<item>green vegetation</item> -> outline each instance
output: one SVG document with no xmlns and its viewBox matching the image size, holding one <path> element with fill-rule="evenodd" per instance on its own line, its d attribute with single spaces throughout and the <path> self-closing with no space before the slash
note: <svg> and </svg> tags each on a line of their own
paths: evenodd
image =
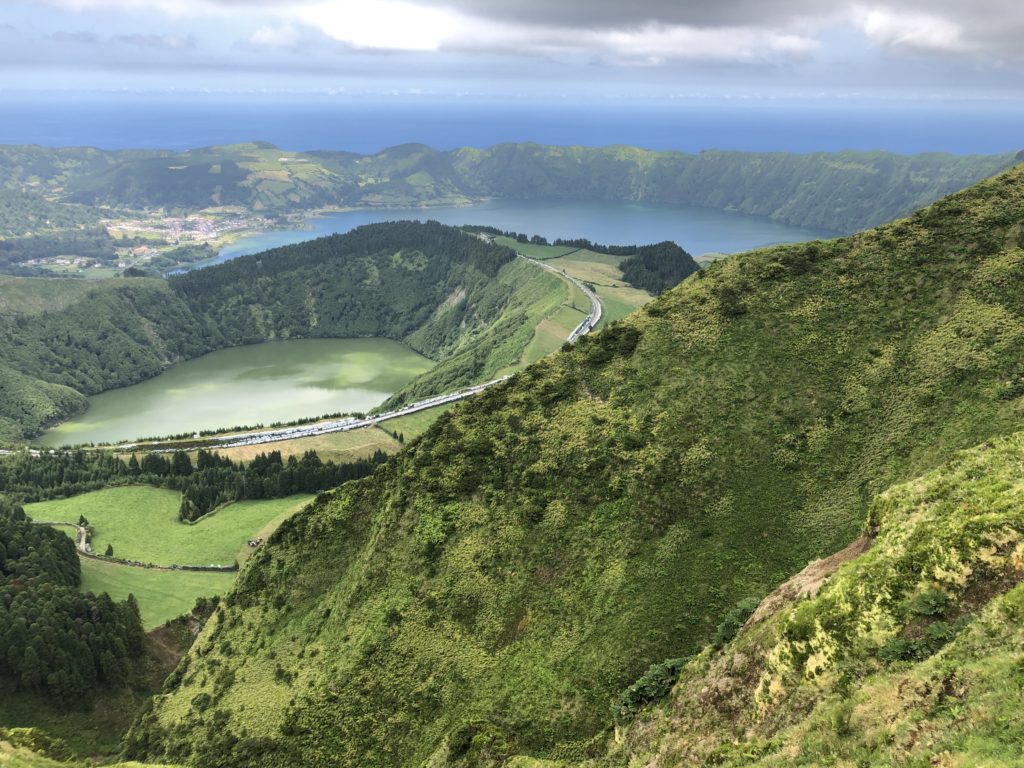
<svg viewBox="0 0 1024 768">
<path fill-rule="evenodd" d="M 75 521 L 84 515 L 92 531 L 91 542 L 93 551 L 102 552 L 110 544 L 117 558 L 161 565 L 189 565 L 232 564 L 246 548 L 246 540 L 254 537 L 270 521 L 298 510 L 313 497 L 306 495 L 296 495 L 272 500 L 234 502 L 190 525 L 179 520 L 180 494 L 173 491 L 145 486 L 127 486 L 106 489 L 69 498 L 27 505 L 26 510 L 34 519 L 46 521 Z"/>
<path fill-rule="evenodd" d="M 810 560 L 840 550 L 861 532 L 873 497 L 938 466 L 955 451 L 1019 429 L 1024 351 L 1024 309 L 1018 288 L 1024 272 L 1024 168 L 1012 170 L 891 225 L 842 240 L 759 250 L 712 265 L 623 320 L 457 406 L 371 476 L 326 495 L 284 524 L 250 562 L 151 711 L 139 719 L 126 740 L 127 756 L 211 765 L 470 765 L 522 756 L 570 763 L 604 755 L 610 703 L 656 662 L 700 652 L 718 634 L 724 643 L 740 619 L 729 612 L 742 598 L 767 593 Z M 872 637 L 884 643 L 906 625 L 917 642 L 891 655 L 912 663 L 944 644 L 947 650 L 975 635 L 937 600 L 915 601 L 907 584 Z M 950 547 L 936 553 L 942 573 L 928 567 L 929 550 L 913 548 L 898 573 L 957 574 L 979 562 L 956 542 L 977 542 L 979 556 L 1007 557 L 1017 540 L 973 538 L 973 517 L 950 526 Z M 805 644 L 773 660 L 782 684 L 833 645 L 814 646 L 818 625 L 813 612 L 789 640 Z M 860 583 L 850 600 L 828 603 L 837 625 L 820 631 L 850 638 L 845 606 L 873 589 Z M 1006 665 L 1019 661 L 1007 645 Z"/>
<path fill-rule="evenodd" d="M 91 559 L 83 558 L 81 589 L 95 594 L 106 593 L 116 600 L 125 600 L 129 594 L 134 595 L 139 607 L 143 627 L 148 631 L 188 612 L 199 598 L 221 595 L 228 591 L 234 583 L 237 574 L 230 572 L 203 572 L 148 569 Z M 258 529 L 254 528 L 249 535 L 255 535 Z M 268 504 L 271 502 L 255 502 L 255 504 Z M 177 557 L 176 553 L 170 552 L 171 557 Z"/>
<path fill-rule="evenodd" d="M 595 244 L 585 239 L 570 240 L 556 239 L 554 247 L 575 247 L 582 251 L 618 257 L 623 280 L 640 290 L 656 295 L 676 285 L 700 268 L 692 256 L 675 243 L 668 241 L 650 245 L 610 246 Z"/>
<path fill-rule="evenodd" d="M 410 441 L 420 436 L 444 414 L 453 408 L 451 404 L 447 404 L 394 419 L 382 423 L 384 428 L 393 433 L 399 433 L 403 435 L 406 442 Z"/>
<path fill-rule="evenodd" d="M 601 327 L 622 318 L 651 300 L 653 294 L 627 284 L 620 267 L 623 257 L 586 250 L 558 246 L 531 245 L 531 253 L 537 258 L 591 286 L 601 302 L 603 309 Z M 517 248 L 523 247 L 512 238 L 501 236 L 496 238 L 496 243 Z M 583 296 L 578 293 L 573 305 L 585 311 L 589 304 Z M 583 312 L 570 315 L 576 321 L 568 323 L 567 331 L 571 331 L 582 318 Z M 550 339 L 548 352 L 561 348 L 562 340 Z M 549 335 L 557 336 L 561 330 L 559 326 Z M 535 342 L 541 341 L 535 335 Z M 561 334 L 562 339 L 568 334 Z"/>
<path fill-rule="evenodd" d="M 0 683 L 18 691 L 40 696 L 60 706 L 71 708 L 92 700 L 96 688 L 120 689 L 127 686 L 144 654 L 144 637 L 137 604 L 130 595 L 124 603 L 115 603 L 106 594 L 79 593 L 80 567 L 73 543 L 61 533 L 44 526 L 34 525 L 21 508 L 0 497 Z"/>
<path fill-rule="evenodd" d="M 648 764 L 748 766 L 835 765 L 1018 765 L 1024 744 L 1021 649 L 1024 638 L 1024 499 L 1019 480 L 1024 451 L 1024 435 L 1019 433 L 964 452 L 938 470 L 879 495 L 871 507 L 867 528 L 879 532 L 871 550 L 841 568 L 812 600 L 800 600 L 800 590 L 783 588 L 739 637 L 719 652 L 710 648 L 686 666 L 667 707 L 638 721 L 596 766 Z"/>
<path fill-rule="evenodd" d="M 397 400 L 443 392 L 483 380 L 520 364 L 536 327 L 562 304 L 567 288 L 563 281 L 515 258 L 511 251 L 484 243 L 456 229 L 439 225 L 403 222 L 362 227 L 350 233 L 270 251 L 164 281 L 142 278 L 102 283 L 73 301 L 59 282 L 54 290 L 66 303 L 49 312 L 36 312 L 37 304 L 24 301 L 0 331 L 0 439 L 20 440 L 85 407 L 83 396 L 153 377 L 169 364 L 224 347 L 275 339 L 378 336 L 400 340 L 439 364 L 412 382 Z"/>
<path fill-rule="evenodd" d="M 370 458 L 379 451 L 388 454 L 397 452 L 402 447 L 389 433 L 381 429 L 373 427 L 345 432 L 336 432 L 275 442 L 271 447 L 286 459 L 290 456 L 300 457 L 309 451 L 313 451 L 326 462 L 345 463 Z M 258 454 L 265 453 L 268 447 L 266 443 L 228 448 L 218 448 L 216 452 L 234 461 L 250 461 Z M 386 422 L 387 430 L 391 429 L 391 422 Z"/>
<path fill-rule="evenodd" d="M 394 207 L 459 204 L 487 198 L 540 199 L 593 199 L 693 205 L 765 216 L 793 225 L 850 233 L 907 213 L 1014 164 L 1013 154 L 965 157 L 937 154 L 902 156 L 881 152 L 792 154 L 707 151 L 696 154 L 648 151 L 629 147 L 555 147 L 532 144 L 504 144 L 485 149 L 462 148 L 447 153 L 414 144 L 390 148 L 370 157 L 344 152 L 294 153 L 259 142 L 180 152 L 150 151 L 105 152 L 88 149 L 50 149 L 14 146 L 0 147 L 0 178 L 7 189 L 60 198 L 60 202 L 185 211 L 232 205 L 274 214 L 339 206 Z"/>
<path fill-rule="evenodd" d="M 169 457 L 153 452 L 143 454 L 141 461 L 133 454 L 127 461 L 104 451 L 48 452 L 36 456 L 24 450 L 0 459 L 0 491 L 21 502 L 28 502 L 59 498 L 113 485 L 132 485 L 149 484 L 180 492 L 178 515 L 181 520 L 194 521 L 224 504 L 250 499 L 276 499 L 302 493 L 314 493 L 369 474 L 387 457 L 379 450 L 366 459 L 359 459 L 343 464 L 323 463 L 315 452 L 307 451 L 300 457 L 291 454 L 286 461 L 278 451 L 257 454 L 249 461 L 236 463 L 216 453 L 201 450 L 197 452 L 195 464 L 184 450 L 176 450 Z M 53 522 L 70 522 L 85 517 L 77 507 L 89 504 L 88 500 L 78 499 L 56 507 L 72 515 L 68 520 L 49 520 Z M 148 498 L 139 501 L 153 501 L 153 494 L 135 491 Z"/>
<path fill-rule="evenodd" d="M 96 226 L 103 217 L 104 212 L 96 208 L 50 201 L 40 196 L 8 190 L 0 190 L 0 238 L 20 237 L 46 231 L 76 229 Z"/>
<path fill-rule="evenodd" d="M 0 269 L 11 274 L 11 266 L 32 266 L 33 262 L 61 257 L 67 262 L 78 260 L 86 267 L 96 263 L 110 265 L 118 260 L 118 249 L 142 245 L 145 241 L 134 238 L 124 238 L 116 239 L 110 236 L 104 227 L 86 229 L 74 229 L 46 234 L 0 240 Z M 46 274 L 42 267 L 35 266 L 25 274 Z"/>
</svg>

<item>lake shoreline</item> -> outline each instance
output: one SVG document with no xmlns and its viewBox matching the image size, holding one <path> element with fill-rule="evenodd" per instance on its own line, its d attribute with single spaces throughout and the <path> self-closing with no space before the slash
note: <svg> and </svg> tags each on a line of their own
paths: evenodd
<svg viewBox="0 0 1024 768">
<path fill-rule="evenodd" d="M 174 363 L 149 379 L 90 395 L 88 409 L 55 425 L 30 441 L 31 447 L 44 449 L 91 444 L 113 444 L 201 432 L 230 431 L 242 424 L 265 424 L 319 419 L 330 413 L 365 412 L 377 406 L 410 381 L 431 369 L 437 363 L 398 341 L 379 337 L 274 340 L 227 347 Z M 146 433 L 131 433 L 125 425 L 133 420 L 146 426 L 133 427 Z M 187 423 L 179 414 L 188 410 Z"/>
</svg>

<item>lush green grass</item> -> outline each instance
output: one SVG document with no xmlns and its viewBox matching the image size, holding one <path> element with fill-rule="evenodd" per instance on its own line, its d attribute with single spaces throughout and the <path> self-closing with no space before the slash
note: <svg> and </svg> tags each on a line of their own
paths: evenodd
<svg viewBox="0 0 1024 768">
<path fill-rule="evenodd" d="M 390 431 L 401 433 L 407 443 L 424 433 L 442 414 L 448 412 L 454 404 L 447 404 L 387 421 L 381 424 Z"/>
<path fill-rule="evenodd" d="M 145 486 L 125 486 L 105 489 L 65 499 L 26 505 L 26 512 L 36 520 L 54 522 L 76 522 L 83 515 L 93 529 L 91 544 L 94 552 L 104 554 L 108 545 L 112 545 L 114 557 L 161 565 L 231 565 L 246 548 L 246 541 L 270 521 L 300 509 L 311 497 L 298 495 L 282 499 L 237 502 L 230 504 L 190 525 L 179 522 L 180 497 L 177 492 Z"/>
<path fill-rule="evenodd" d="M 18 278 L 0 274 L 0 316 L 20 314 L 27 315 L 35 315 L 45 311 L 51 312 L 59 310 L 82 299 L 94 287 L 79 279 Z"/>
<path fill-rule="evenodd" d="M 499 236 L 495 241 L 500 244 L 505 245 L 512 248 L 518 252 L 530 257 L 542 260 L 552 259 L 578 249 L 572 247 L 540 245 L 529 243 L 522 243 L 514 238 Z"/>
<path fill-rule="evenodd" d="M 143 568 L 98 561 L 90 558 L 81 558 L 82 568 L 81 590 L 97 594 L 105 592 L 118 601 L 126 599 L 129 594 L 134 594 L 139 604 L 144 626 L 148 631 L 190 611 L 199 597 L 210 597 L 223 594 L 229 590 L 235 581 L 236 574 L 232 572 L 206 572 L 174 571 Z"/>
<path fill-rule="evenodd" d="M 893 225 L 842 240 L 758 250 L 713 265 L 632 315 L 456 407 L 427 434 L 363 481 L 346 485 L 290 520 L 244 570 L 233 593 L 191 652 L 188 673 L 160 699 L 134 735 L 151 738 L 137 749 L 156 760 L 179 749 L 197 764 L 384 766 L 497 762 L 513 754 L 572 761 L 593 753 L 611 724 L 609 702 L 654 662 L 695 653 L 709 641 L 725 613 L 741 598 L 764 595 L 811 560 L 841 549 L 861 531 L 872 497 L 941 464 L 955 451 L 1019 429 L 1024 389 L 1024 303 L 1018 290 L 1024 275 L 1024 168 L 998 177 Z M 235 751 L 219 737 L 243 733 L 264 739 L 259 753 Z M 227 722 L 212 720 L 212 711 L 227 711 Z"/>
<path fill-rule="evenodd" d="M 633 287 L 624 281 L 619 265 L 625 257 L 608 255 L 584 249 L 531 245 L 528 255 L 541 260 L 573 277 L 593 286 L 603 306 L 603 316 L 599 328 L 619 319 L 645 304 L 653 298 L 649 292 Z M 495 242 L 522 250 L 523 246 L 511 238 L 499 237 Z M 576 305 L 584 308 L 588 307 L 588 302 L 584 299 Z M 548 345 L 550 351 L 559 348 Z"/>
<path fill-rule="evenodd" d="M 84 768 L 93 764 L 74 761 L 56 760 L 42 755 L 25 746 L 14 746 L 0 737 L 0 766 L 5 766 L 9 768 Z M 112 768 L 146 768 L 143 764 L 135 762 L 122 763 L 106 763 Z M 148 768 L 161 768 L 161 766 L 149 763 Z M 166 765 L 162 768 L 174 768 Z"/>
</svg>

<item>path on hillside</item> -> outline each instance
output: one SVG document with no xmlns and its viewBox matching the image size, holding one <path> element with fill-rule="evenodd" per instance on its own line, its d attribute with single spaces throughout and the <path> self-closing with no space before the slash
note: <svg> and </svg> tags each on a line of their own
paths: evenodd
<svg viewBox="0 0 1024 768">
<path fill-rule="evenodd" d="M 549 271 L 554 273 L 573 284 L 587 296 L 591 303 L 591 311 L 586 317 L 573 331 L 567 339 L 567 343 L 572 343 L 595 328 L 601 319 L 603 308 L 596 294 L 580 280 L 567 274 L 564 270 L 559 270 L 544 262 L 519 253 L 518 256 Z"/>
<path fill-rule="evenodd" d="M 398 409 L 363 418 L 347 417 L 341 419 L 277 429 L 262 430 L 221 436 L 210 436 L 203 447 L 209 449 L 222 449 L 276 442 L 339 432 L 345 432 L 378 425 L 383 422 L 467 398 L 510 378 L 511 374 L 487 382 L 413 403 Z M 591 302 L 591 311 L 567 338 L 566 343 L 573 343 L 596 327 L 602 316 L 603 308 L 596 294 L 581 281 L 543 262 L 520 253 L 516 256 L 555 274 L 581 290 Z M 143 447 L 135 444 L 117 446 L 122 451 Z M 151 451 L 155 453 L 168 453 L 179 449 L 175 448 L 161 448 Z"/>
<path fill-rule="evenodd" d="M 39 525 L 53 526 L 72 527 L 76 529 L 76 548 L 81 552 L 87 554 L 91 554 L 91 549 L 88 540 L 88 532 L 86 527 L 75 523 L 67 522 L 54 522 L 32 521 Z"/>
</svg>

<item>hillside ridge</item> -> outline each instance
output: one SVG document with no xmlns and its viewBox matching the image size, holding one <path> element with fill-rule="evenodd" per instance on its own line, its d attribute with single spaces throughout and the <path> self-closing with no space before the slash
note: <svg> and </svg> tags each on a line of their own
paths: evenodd
<svg viewBox="0 0 1024 768">
<path fill-rule="evenodd" d="M 595 147 L 500 144 L 485 149 L 465 148 L 443 151 L 412 143 L 368 155 L 336 151 L 293 152 L 257 142 L 175 152 L 159 150 L 106 151 L 78 148 L 51 149 L 29 146 L 0 146 L 3 187 L 39 198 L 38 207 L 49 210 L 43 197 L 50 196 L 79 206 L 66 212 L 74 220 L 97 221 L 104 206 L 190 210 L 239 205 L 264 215 L 345 207 L 410 207 L 460 205 L 491 198 L 528 199 L 583 199 L 697 206 L 762 216 L 794 226 L 848 234 L 892 220 L 1017 163 L 1015 154 L 960 156 L 936 153 L 903 156 L 884 152 L 855 151 L 801 154 L 708 150 L 694 154 L 623 146 Z"/>
</svg>

